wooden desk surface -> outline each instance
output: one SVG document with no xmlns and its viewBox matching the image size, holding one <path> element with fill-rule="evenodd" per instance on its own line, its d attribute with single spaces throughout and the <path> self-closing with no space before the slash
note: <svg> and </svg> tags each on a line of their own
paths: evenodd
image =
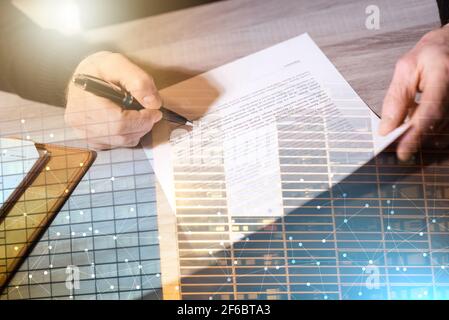
<svg viewBox="0 0 449 320">
<path fill-rule="evenodd" d="M 327 0 L 303 1 L 293 0 L 279 2 L 275 0 L 244 0 L 240 1 L 224 1 L 104 28 L 87 33 L 86 38 L 91 42 L 104 41 L 112 44 L 145 67 L 154 77 L 159 88 L 165 87 L 303 33 L 308 32 L 362 98 L 375 110 L 380 110 L 383 97 L 393 71 L 395 61 L 416 43 L 423 34 L 439 26 L 438 10 L 435 0 L 380 0 L 376 2 L 380 10 L 380 30 L 368 30 L 365 26 L 365 8 L 372 2 L 364 0 L 341 0 L 337 3 Z M 64 125 L 62 109 L 26 101 L 6 93 L 1 93 L 0 117 L 2 121 L 0 135 L 30 136 L 37 141 L 50 142 L 61 142 L 74 139 L 72 132 Z M 30 118 L 24 131 L 23 118 Z M 53 135 L 45 134 L 53 129 Z"/>
<path fill-rule="evenodd" d="M 308 32 L 315 41 L 366 102 L 376 110 L 380 109 L 382 100 L 393 70 L 395 61 L 416 43 L 423 34 L 439 25 L 438 11 L 435 0 L 423 0 L 375 1 L 380 10 L 380 30 L 368 30 L 365 26 L 365 9 L 372 1 L 348 0 L 331 1 L 327 0 L 306 1 L 246 0 L 244 1 L 225 1 L 107 28 L 90 33 L 89 39 L 110 41 L 133 58 L 148 65 L 148 69 L 154 76 L 160 88 L 164 87 L 270 46 L 303 33 Z"/>
<path fill-rule="evenodd" d="M 303 33 L 308 32 L 364 100 L 374 109 L 379 110 L 397 58 L 411 48 L 423 34 L 440 25 L 435 0 L 376 0 L 380 10 L 380 30 L 368 30 L 365 26 L 365 9 L 372 1 L 350 0 L 335 1 L 323 0 L 245 0 L 241 1 L 225 1 L 144 19 L 89 32 L 86 36 L 89 41 L 108 41 L 143 65 L 155 78 L 160 89 L 175 83 Z M 89 214 L 93 228 L 108 211 L 107 207 L 113 204 L 114 218 L 135 219 L 129 221 L 130 228 L 136 225 L 134 208 L 145 211 L 138 213 L 137 217 L 147 216 L 151 218 L 154 199 L 152 183 L 152 173 L 144 167 L 149 165 L 144 155 L 135 150 L 127 149 L 101 152 L 94 167 L 69 203 L 68 212 L 84 210 L 84 218 Z M 85 142 L 76 139 L 71 129 L 64 124 L 63 109 L 27 101 L 10 94 L 0 93 L 0 136 L 17 136 L 47 143 L 56 142 L 85 147 Z M 37 287 L 36 276 L 29 282 L 27 274 L 35 267 L 30 263 L 14 281 L 14 285 L 21 284 L 20 289 L 10 291 L 7 297 L 48 297 L 69 295 L 62 286 L 48 288 L 48 280 L 43 279 Z M 122 297 L 122 293 L 117 291 L 117 279 L 110 277 L 107 281 L 97 280 L 95 289 L 102 297 L 111 298 Z M 82 245 L 78 249 L 62 243 L 58 245 L 59 252 L 68 252 L 69 260 L 60 263 L 59 272 L 63 274 L 68 264 L 82 264 L 72 252 L 79 249 L 86 259 Z M 58 241 L 54 233 L 64 227 L 66 238 L 71 238 L 64 212 L 49 232 L 49 241 Z M 110 235 L 101 229 L 99 236 L 105 236 L 112 242 L 111 234 L 119 234 L 122 227 L 115 227 Z M 81 224 L 82 231 L 88 234 L 90 241 L 94 244 L 97 235 L 92 234 L 92 230 Z M 128 234 L 128 239 L 139 239 L 140 233 Z M 113 185 L 109 178 L 115 173 L 117 177 Z M 118 245 L 107 243 L 110 247 L 116 250 Z M 145 228 L 149 223 L 142 223 L 138 228 Z M 137 297 L 131 292 L 124 297 Z M 94 259 L 92 254 L 88 264 Z M 146 259 L 139 254 L 139 259 Z M 118 265 L 117 261 L 110 266 Z"/>
</svg>

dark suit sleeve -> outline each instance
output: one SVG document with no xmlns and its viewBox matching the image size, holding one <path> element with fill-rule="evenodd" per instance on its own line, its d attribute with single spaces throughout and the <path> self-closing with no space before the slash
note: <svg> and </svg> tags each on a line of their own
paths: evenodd
<svg viewBox="0 0 449 320">
<path fill-rule="evenodd" d="M 449 1 L 445 0 L 437 0 L 440 17 L 442 25 L 449 23 Z"/>
<path fill-rule="evenodd" d="M 9 2 L 0 0 L 0 90 L 18 94 L 24 98 L 58 106 L 65 106 L 65 91 L 72 75 L 79 62 L 86 56 L 99 49 L 84 43 L 79 39 L 66 37 L 56 32 L 43 30 L 37 26 Z"/>
</svg>

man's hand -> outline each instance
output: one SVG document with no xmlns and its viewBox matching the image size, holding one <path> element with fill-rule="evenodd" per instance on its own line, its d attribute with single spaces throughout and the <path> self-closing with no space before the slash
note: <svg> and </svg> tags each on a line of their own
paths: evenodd
<svg viewBox="0 0 449 320">
<path fill-rule="evenodd" d="M 387 134 L 400 125 L 409 114 L 411 127 L 398 142 L 397 153 L 400 160 L 408 160 L 417 150 L 419 144 L 429 140 L 429 134 L 441 132 L 447 124 L 448 113 L 449 83 L 449 26 L 426 33 L 413 49 L 406 54 L 397 62 L 393 78 L 383 103 L 381 124 L 378 132 L 383 135 Z M 433 146 L 447 146 L 449 138 L 432 141 Z M 421 94 L 419 101 L 414 101 L 417 93 Z"/>
<path fill-rule="evenodd" d="M 146 108 L 140 111 L 124 110 L 119 106 L 104 98 L 98 97 L 82 90 L 71 83 L 68 88 L 67 103 L 65 114 L 65 121 L 77 131 L 83 138 L 87 139 L 90 147 L 97 149 L 108 149 L 118 147 L 132 147 L 138 144 L 141 137 L 151 130 L 154 124 L 162 118 L 162 113 L 158 110 L 161 106 L 162 102 L 153 80 L 147 73 L 131 62 L 125 57 L 119 54 L 107 52 L 99 52 L 88 57 L 81 62 L 76 69 L 75 74 L 85 74 L 95 76 L 124 87 Z"/>
</svg>

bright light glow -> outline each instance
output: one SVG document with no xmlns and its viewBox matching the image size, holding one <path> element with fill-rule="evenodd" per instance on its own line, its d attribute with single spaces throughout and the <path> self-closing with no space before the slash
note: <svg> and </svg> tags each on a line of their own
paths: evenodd
<svg viewBox="0 0 449 320">
<path fill-rule="evenodd" d="M 79 7 L 76 0 L 13 0 L 13 4 L 21 10 L 36 23 L 43 28 L 56 30 L 67 35 L 78 33 L 81 31 L 80 14 Z"/>
<path fill-rule="evenodd" d="M 67 0 L 63 1 L 59 0 L 58 2 L 53 4 L 54 6 L 55 28 L 59 31 L 65 34 L 73 34 L 77 33 L 81 31 L 79 8 L 77 4 L 72 0 Z"/>
</svg>

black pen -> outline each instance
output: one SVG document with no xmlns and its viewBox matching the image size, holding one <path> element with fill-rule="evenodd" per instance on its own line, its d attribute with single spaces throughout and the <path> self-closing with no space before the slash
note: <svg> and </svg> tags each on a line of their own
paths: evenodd
<svg viewBox="0 0 449 320">
<path fill-rule="evenodd" d="M 108 99 L 128 110 L 141 110 L 145 108 L 127 91 L 121 87 L 98 78 L 93 76 L 82 74 L 74 75 L 73 83 L 82 89 L 95 95 L 101 97 Z M 193 123 L 184 117 L 174 112 L 167 109 L 162 106 L 159 110 L 161 111 L 165 120 L 183 125 L 193 125 Z"/>
</svg>

